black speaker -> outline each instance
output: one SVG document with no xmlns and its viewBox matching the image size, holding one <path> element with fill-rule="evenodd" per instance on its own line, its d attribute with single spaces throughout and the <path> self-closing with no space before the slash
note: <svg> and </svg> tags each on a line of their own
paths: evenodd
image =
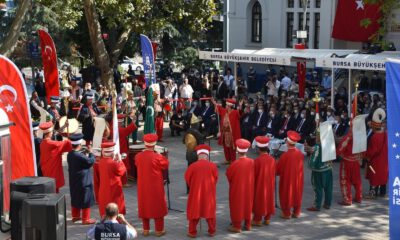
<svg viewBox="0 0 400 240">
<path fill-rule="evenodd" d="M 27 240 L 66 240 L 66 230 L 67 226 L 66 221 L 66 203 L 64 194 L 35 194 L 27 198 L 23 201 L 22 212 L 22 239 Z"/>
<path fill-rule="evenodd" d="M 55 181 L 53 178 L 43 177 L 23 177 L 25 178 L 20 178 L 15 180 L 10 183 L 10 192 L 15 191 L 34 194 L 54 193 L 56 192 Z"/>
<path fill-rule="evenodd" d="M 11 230 L 11 236 L 12 240 L 18 240 L 22 239 L 21 224 L 22 223 L 21 212 L 22 204 L 23 200 L 33 194 L 55 193 L 55 181 L 53 178 L 41 177 L 23 177 L 25 178 L 16 179 L 10 183 L 10 208 Z"/>
</svg>

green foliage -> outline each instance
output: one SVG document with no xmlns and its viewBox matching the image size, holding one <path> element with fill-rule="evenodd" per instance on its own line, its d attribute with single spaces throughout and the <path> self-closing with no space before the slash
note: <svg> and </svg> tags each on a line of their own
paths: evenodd
<svg viewBox="0 0 400 240">
<path fill-rule="evenodd" d="M 379 25 L 380 23 L 380 28 L 375 35 L 371 36 L 371 38 L 372 42 L 381 44 L 381 45 L 385 50 L 385 48 L 387 44 L 384 38 L 388 31 L 388 25 L 389 27 L 391 20 L 392 22 L 392 11 L 396 9 L 400 8 L 400 1 L 398 0 L 364 0 L 365 5 L 366 4 L 378 4 L 382 6 L 380 8 L 382 15 L 378 21 Z M 370 18 L 366 18 L 361 20 L 360 25 L 360 26 L 367 27 L 372 23 Z"/>
<path fill-rule="evenodd" d="M 175 60 L 178 61 L 179 61 L 186 67 L 192 67 L 198 64 L 199 63 L 198 52 L 195 48 L 191 47 L 189 47 L 187 48 L 182 50 L 178 52 L 179 53 L 175 56 Z"/>
</svg>

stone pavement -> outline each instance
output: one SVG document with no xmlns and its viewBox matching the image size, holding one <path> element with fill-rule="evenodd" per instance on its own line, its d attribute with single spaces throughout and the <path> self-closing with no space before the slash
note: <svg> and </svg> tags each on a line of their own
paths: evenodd
<svg viewBox="0 0 400 240">
<path fill-rule="evenodd" d="M 227 166 L 219 164 L 224 161 L 222 148 L 217 145 L 216 141 L 212 139 L 211 144 L 212 150 L 211 159 L 219 165 L 219 176 L 217 188 L 217 232 L 214 239 L 334 239 L 388 239 L 388 199 L 381 199 L 374 201 L 368 201 L 348 207 L 342 207 L 336 203 L 341 200 L 341 195 L 338 180 L 339 163 L 334 163 L 334 187 L 332 208 L 315 213 L 306 211 L 307 207 L 311 206 L 313 199 L 313 193 L 310 181 L 311 175 L 305 164 L 305 172 L 302 214 L 299 219 L 285 220 L 279 219 L 279 208 L 268 226 L 254 227 L 252 231 L 239 234 L 232 234 L 227 231 L 230 222 L 228 196 L 228 185 L 225 174 Z M 185 147 L 182 143 L 182 137 L 170 137 L 169 129 L 165 128 L 164 133 L 164 142 L 159 144 L 168 148 L 170 165 L 169 170 L 171 183 L 169 187 L 171 204 L 172 209 L 185 210 L 187 198 L 184 180 L 184 173 L 187 167 L 185 159 Z M 187 225 L 186 214 L 170 210 L 165 219 L 165 225 L 167 233 L 162 239 L 186 239 Z M 139 239 L 143 239 L 141 222 L 138 218 L 137 212 L 136 185 L 124 189 L 125 199 L 127 210 L 127 220 L 135 226 L 139 234 Z M 71 223 L 69 187 L 66 186 L 60 190 L 67 195 L 67 235 L 70 240 L 86 239 L 86 232 L 89 227 Z M 207 234 L 207 224 L 203 219 L 198 227 L 198 239 L 210 239 Z M 92 217 L 99 219 L 97 204 L 92 209 Z M 157 239 L 154 234 L 154 225 L 152 221 L 151 225 L 152 229 L 151 235 L 145 239 Z M 67 164 L 64 160 L 64 173 L 68 184 Z M 364 194 L 368 189 L 368 182 L 363 179 Z M 256 154 L 252 151 L 249 156 L 253 158 Z M 141 139 L 141 133 L 138 138 Z"/>
</svg>

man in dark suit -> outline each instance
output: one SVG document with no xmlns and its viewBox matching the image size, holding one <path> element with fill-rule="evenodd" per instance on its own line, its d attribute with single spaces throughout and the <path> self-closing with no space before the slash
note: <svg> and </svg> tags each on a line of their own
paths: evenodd
<svg viewBox="0 0 400 240">
<path fill-rule="evenodd" d="M 286 138 L 287 136 L 287 131 L 291 130 L 295 130 L 297 122 L 297 121 L 293 116 L 293 115 L 289 110 L 288 112 L 287 110 L 283 112 L 283 117 L 281 121 L 281 127 L 279 131 L 279 138 L 282 139 Z"/>
<path fill-rule="evenodd" d="M 275 137 L 278 137 L 281 121 L 280 117 L 277 113 L 276 109 L 275 108 L 271 108 L 269 112 L 269 117 L 266 126 L 266 133 L 270 134 Z"/>
<path fill-rule="evenodd" d="M 301 136 L 301 142 L 304 142 L 305 138 L 307 138 L 315 129 L 315 119 L 311 117 L 309 113 L 305 110 L 302 110 L 301 114 L 300 115 L 300 120 L 297 125 L 296 128 L 296 132 L 298 132 Z"/>
<path fill-rule="evenodd" d="M 222 76 L 219 78 L 219 82 L 217 88 L 216 94 L 216 98 L 219 100 L 223 100 L 227 98 L 228 98 L 229 92 L 229 91 L 228 87 L 224 81 L 223 77 Z"/>
<path fill-rule="evenodd" d="M 335 138 L 340 140 L 341 139 L 343 138 L 348 131 L 349 130 L 349 126 L 348 122 L 344 121 L 341 116 L 335 116 L 335 123 L 333 126 L 333 131 L 335 135 Z"/>
<path fill-rule="evenodd" d="M 253 125 L 252 130 L 253 136 L 252 141 L 255 137 L 260 136 L 264 136 L 267 132 L 268 115 L 264 110 L 264 105 L 259 103 L 257 112 L 255 112 L 253 120 Z"/>
<path fill-rule="evenodd" d="M 210 130 L 211 125 L 215 120 L 212 119 L 212 115 L 216 114 L 215 113 L 213 105 L 212 107 L 209 100 L 205 100 L 207 101 L 204 101 L 198 113 L 200 114 L 198 116 L 200 120 L 200 128 L 201 132 L 205 132 L 207 136 L 211 131 Z"/>
<path fill-rule="evenodd" d="M 247 105 L 244 109 L 243 113 L 241 116 L 240 122 L 241 134 L 242 138 L 243 138 L 249 141 L 252 141 L 253 134 L 252 133 L 253 124 L 255 115 L 258 112 L 256 112 L 254 103 Z"/>
<path fill-rule="evenodd" d="M 94 93 L 89 93 L 87 94 L 86 95 L 86 102 L 82 107 L 79 114 L 78 119 L 82 124 L 82 132 L 84 136 L 83 138 L 86 142 L 86 145 L 89 145 L 93 139 L 94 131 L 95 131 L 94 126 L 94 117 L 101 113 L 97 106 L 93 101 L 94 97 Z"/>
</svg>

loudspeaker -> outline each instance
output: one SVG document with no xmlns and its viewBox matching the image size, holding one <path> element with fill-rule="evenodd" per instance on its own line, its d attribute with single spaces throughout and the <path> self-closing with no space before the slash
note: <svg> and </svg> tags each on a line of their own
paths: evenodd
<svg viewBox="0 0 400 240">
<path fill-rule="evenodd" d="M 36 194 L 27 198 L 23 201 L 22 212 L 22 239 L 27 240 L 66 240 L 66 230 L 67 226 L 66 221 L 66 205 L 65 196 L 62 194 Z"/>
<path fill-rule="evenodd" d="M 33 194 L 55 193 L 55 181 L 53 178 L 41 177 L 23 177 L 25 178 L 16 179 L 10 183 L 10 208 L 11 230 L 11 234 L 12 240 L 18 240 L 22 239 L 21 225 L 22 221 L 21 216 L 21 212 L 22 204 L 23 200 Z"/>
<path fill-rule="evenodd" d="M 21 192 L 34 194 L 55 193 L 56 191 L 55 183 L 55 179 L 46 177 L 23 177 L 25 178 L 20 178 L 15 180 L 10 183 L 10 192 L 16 191 Z"/>
</svg>

